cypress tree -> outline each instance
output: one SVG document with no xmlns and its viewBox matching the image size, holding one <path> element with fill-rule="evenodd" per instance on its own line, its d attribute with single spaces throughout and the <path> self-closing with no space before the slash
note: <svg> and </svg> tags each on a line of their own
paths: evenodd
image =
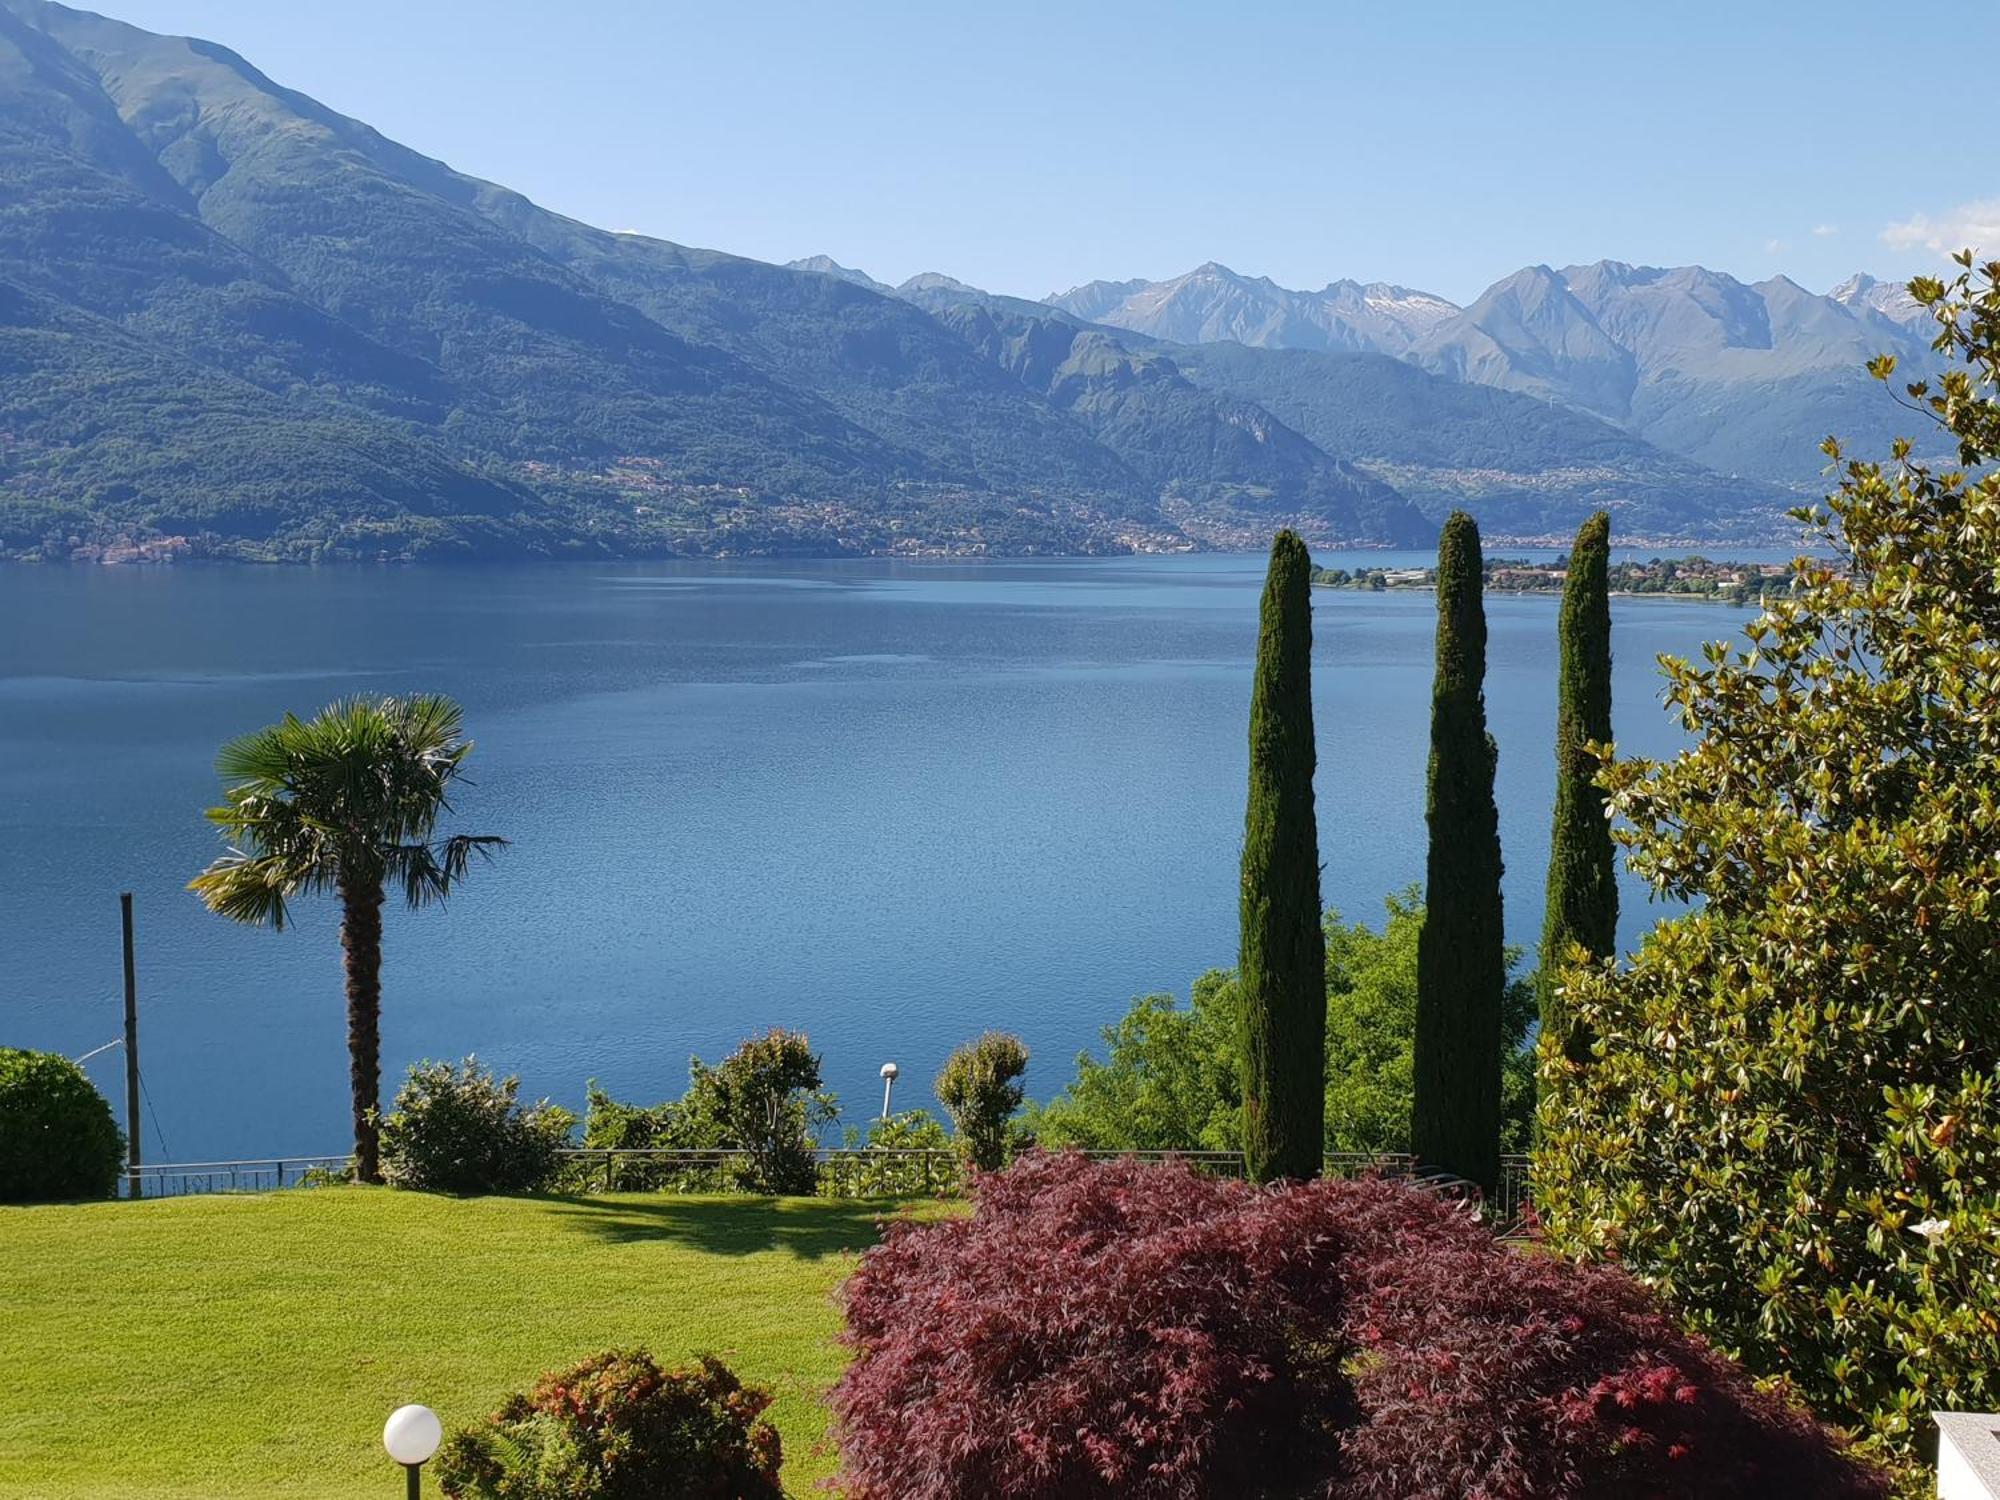
<svg viewBox="0 0 2000 1500">
<path fill-rule="evenodd" d="M 1419 938 L 1411 1149 L 1423 1166 L 1452 1172 L 1491 1190 L 1497 1182 L 1501 1104 L 1501 1027 L 1505 972 L 1500 881 L 1502 868 L 1494 790 L 1497 751 L 1486 727 L 1483 693 L 1486 639 L 1479 532 L 1470 515 L 1454 511 L 1442 530 L 1437 577 L 1438 618 L 1426 814 L 1429 836 L 1425 922 Z"/>
<path fill-rule="evenodd" d="M 1314 794 L 1315 749 L 1310 686 L 1311 630 L 1310 557 L 1295 533 L 1285 530 L 1273 542 L 1261 610 L 1261 625 L 1250 718 L 1248 795 L 1241 872 L 1239 970 L 1244 1032 L 1244 1131 L 1246 1171 L 1254 1181 L 1316 1177 L 1323 1162 L 1325 983 Z"/>
<path fill-rule="evenodd" d="M 1608 596 L 1609 516 L 1600 510 L 1580 527 L 1570 557 L 1560 612 L 1560 656 L 1556 737 L 1557 781 L 1538 985 L 1543 1030 L 1560 1038 L 1573 1062 L 1588 1060 L 1590 1038 L 1559 1015 L 1558 981 L 1562 957 L 1576 943 L 1600 960 L 1614 952 L 1618 910 L 1613 844 L 1602 791 L 1594 782 L 1599 763 L 1584 748 L 1592 741 L 1607 743 L 1612 739 L 1610 618 Z"/>
</svg>

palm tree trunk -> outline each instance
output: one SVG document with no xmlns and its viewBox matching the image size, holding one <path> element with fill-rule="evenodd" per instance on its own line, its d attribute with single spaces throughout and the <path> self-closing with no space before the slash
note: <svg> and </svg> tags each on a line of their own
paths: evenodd
<svg viewBox="0 0 2000 1500">
<path fill-rule="evenodd" d="M 341 879 L 339 890 L 343 908 L 341 935 L 345 973 L 353 1123 L 357 1180 L 367 1183 L 380 1183 L 378 1110 L 380 1090 L 380 974 L 383 896 L 380 880 Z"/>
</svg>

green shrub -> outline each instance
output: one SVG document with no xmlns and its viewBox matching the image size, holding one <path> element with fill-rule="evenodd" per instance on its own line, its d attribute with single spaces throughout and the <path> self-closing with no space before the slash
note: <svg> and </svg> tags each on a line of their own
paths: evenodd
<svg viewBox="0 0 2000 1500">
<path fill-rule="evenodd" d="M 396 1187 L 456 1193 L 532 1191 L 551 1183 L 574 1124 L 574 1115 L 544 1100 L 525 1110 L 518 1104 L 518 1078 L 497 1079 L 470 1056 L 460 1065 L 427 1061 L 413 1065 L 395 1100 L 395 1111 L 382 1124 L 382 1154 L 385 1179 Z"/>
<path fill-rule="evenodd" d="M 1235 976 L 1230 971 L 1210 970 L 1193 981 L 1188 1007 L 1182 1008 L 1169 993 L 1135 998 L 1124 1018 L 1100 1031 L 1106 1048 L 1103 1062 L 1086 1052 L 1078 1055 L 1076 1077 L 1046 1104 L 1029 1103 L 1024 1115 L 1038 1146 L 1095 1150 L 1194 1150 L 1232 1152 L 1241 1151 L 1241 1044 Z"/>
<path fill-rule="evenodd" d="M 1024 1099 L 1021 1079 L 1027 1068 L 1029 1053 L 1017 1037 L 998 1032 L 990 1032 L 960 1047 L 948 1059 L 935 1084 L 936 1095 L 956 1126 L 960 1148 L 979 1170 L 996 1170 L 1005 1163 L 1009 1121 Z"/>
<path fill-rule="evenodd" d="M 720 1063 L 711 1067 L 698 1057 L 690 1059 L 690 1086 L 681 1100 L 640 1107 L 614 1100 L 593 1081 L 588 1089 L 584 1147 L 599 1150 L 676 1149 L 728 1153 L 713 1162 L 695 1165 L 635 1158 L 618 1159 L 613 1168 L 617 1187 L 706 1192 L 733 1189 L 762 1193 L 811 1194 L 817 1190 L 816 1135 L 837 1118 L 837 1101 L 821 1087 L 820 1063 L 803 1034 L 776 1029 L 745 1041 Z M 572 1168 L 582 1186 L 602 1186 L 604 1164 L 581 1157 Z"/>
<path fill-rule="evenodd" d="M 683 1110 L 676 1100 L 652 1106 L 633 1105 L 614 1099 L 593 1079 L 587 1084 L 583 1144 L 586 1149 L 620 1150 L 684 1148 L 697 1144 L 684 1138 L 688 1133 Z"/>
<path fill-rule="evenodd" d="M 125 1144 L 108 1104 L 79 1066 L 58 1054 L 0 1048 L 0 1202 L 60 1201 L 113 1196 L 123 1163 Z"/>
<path fill-rule="evenodd" d="M 439 1488 L 453 1500 L 781 1500 L 779 1435 L 761 1416 L 772 1400 L 767 1392 L 743 1385 L 725 1365 L 707 1355 L 688 1368 L 663 1371 L 647 1352 L 613 1350 L 542 1377 L 528 1394 L 512 1396 L 492 1418 L 447 1440 L 435 1459 Z"/>
<path fill-rule="evenodd" d="M 1918 278 L 1910 290 L 1939 316 L 1940 345 L 1973 366 L 1910 392 L 1944 421 L 1959 467 L 1934 472 L 1900 442 L 1890 464 L 1850 463 L 1828 505 L 1800 513 L 1836 554 L 1795 563 L 1796 588 L 1748 628 L 1749 650 L 1712 646 L 1701 666 L 1667 660 L 1668 704 L 1697 742 L 1671 762 L 1616 761 L 1601 775 L 1636 872 L 1694 911 L 1654 928 L 1626 967 L 1582 966 L 1563 975 L 1563 1004 L 1596 1042 L 1582 1060 L 1544 1043 L 1536 1196 L 1555 1249 L 1616 1259 L 1667 1294 L 1697 1329 L 1760 1373 L 1788 1377 L 1823 1417 L 1865 1429 L 1876 1446 L 1907 1460 L 1921 1451 L 1932 1409 L 1992 1410 L 2000 1394 L 2000 956 L 2000 477 L 1987 466 L 2000 452 L 2000 264 L 1975 287 Z"/>
<path fill-rule="evenodd" d="M 1195 979 L 1185 1008 L 1170 995 L 1141 996 L 1117 1024 L 1104 1028 L 1104 1059 L 1080 1055 L 1075 1079 L 1044 1107 L 1028 1107 L 1027 1120 L 1041 1145 L 1099 1150 L 1194 1150 L 1232 1152 L 1242 1149 L 1238 980 L 1231 971 L 1211 970 Z M 1420 886 L 1386 897 L 1386 920 L 1379 931 L 1326 912 L 1325 1148 L 1328 1152 L 1399 1153 L 1409 1150 L 1418 939 L 1425 915 Z M 1534 1059 L 1526 1040 L 1535 1015 L 1534 983 L 1516 972 L 1521 950 L 1506 949 L 1510 978 L 1503 999 L 1503 1152 L 1525 1150 L 1534 1109 Z"/>
<path fill-rule="evenodd" d="M 689 1131 L 711 1135 L 716 1145 L 744 1153 L 735 1167 L 736 1186 L 747 1191 L 776 1194 L 812 1194 L 818 1189 L 815 1134 L 838 1118 L 835 1097 L 823 1090 L 819 1057 L 811 1052 L 806 1035 L 775 1029 L 747 1040 L 713 1069 L 697 1058 L 691 1061 L 691 1088 L 682 1103 Z"/>
<path fill-rule="evenodd" d="M 610 1096 L 594 1079 L 587 1084 L 582 1146 L 588 1151 L 711 1150 L 722 1148 L 721 1129 L 710 1113 L 687 1107 L 687 1101 L 666 1101 L 649 1106 L 625 1103 Z M 621 1156 L 610 1159 L 570 1158 L 562 1175 L 563 1186 L 579 1190 L 655 1190 L 679 1192 L 726 1192 L 737 1176 L 729 1165 L 690 1165 L 673 1159 L 642 1156 Z"/>
</svg>

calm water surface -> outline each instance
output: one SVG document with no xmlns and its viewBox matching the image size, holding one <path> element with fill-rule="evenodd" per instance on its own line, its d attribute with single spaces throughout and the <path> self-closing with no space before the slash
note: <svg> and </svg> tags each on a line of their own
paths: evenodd
<svg viewBox="0 0 2000 1500">
<path fill-rule="evenodd" d="M 444 912 L 390 915 L 385 951 L 384 1064 L 390 1087 L 411 1059 L 476 1053 L 538 1093 L 578 1106 L 586 1079 L 648 1102 L 682 1092 L 690 1052 L 714 1059 L 749 1032 L 776 1024 L 808 1030 L 852 1121 L 874 1112 L 882 1060 L 903 1066 L 899 1103 L 919 1104 L 950 1047 L 990 1026 L 1017 1030 L 1033 1049 L 1032 1092 L 1046 1096 L 1131 999 L 1233 961 L 1247 702 L 1262 558 L 1206 556 L 977 564 L 630 565 L 458 570 L 0 570 L 0 1042 L 79 1054 L 120 1034 L 118 891 L 136 893 L 149 1157 L 181 1159 L 339 1150 L 346 1134 L 344 1008 L 332 904 L 303 900 L 287 933 L 243 929 L 206 914 L 182 884 L 220 849 L 199 811 L 217 798 L 212 756 L 222 739 L 350 692 L 440 689 L 461 699 L 478 746 L 455 826 L 515 840 Z M 1319 802 L 1326 899 L 1350 916 L 1377 919 L 1382 897 L 1423 873 L 1422 795 L 1434 609 L 1430 595 L 1318 591 L 1315 597 Z M 1509 937 L 1531 945 L 1539 933 L 1550 801 L 1556 605 L 1547 597 L 1490 600 L 1489 714 L 1498 741 Z M 1655 658 L 1740 629 L 1743 612 L 1698 602 L 1615 601 L 1618 739 L 1632 751 L 1669 753 L 1679 738 L 1659 706 Z M 1626 940 L 1661 914 L 1627 888 Z M 89 1064 L 109 1095 L 122 1098 L 117 1052 Z M 1374 552 L 1330 564 L 1405 565 L 1427 560 Z"/>
</svg>

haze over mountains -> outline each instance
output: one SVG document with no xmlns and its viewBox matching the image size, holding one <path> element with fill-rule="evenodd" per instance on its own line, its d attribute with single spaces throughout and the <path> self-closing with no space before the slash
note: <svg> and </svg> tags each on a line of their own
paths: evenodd
<svg viewBox="0 0 2000 1500">
<path fill-rule="evenodd" d="M 1285 523 L 1321 543 L 1423 545 L 1452 504 L 1468 505 L 1497 537 L 1557 537 L 1600 504 L 1629 539 L 1746 540 L 1789 535 L 1782 513 L 1829 430 L 1867 442 L 1903 416 L 1859 370 L 1869 354 L 1921 344 L 1906 294 L 1861 277 L 1821 299 L 1781 280 L 1750 287 L 1696 268 L 1665 273 L 1614 265 L 1519 272 L 1466 309 L 1399 286 L 1345 282 L 1296 293 L 1210 265 L 1168 283 L 1093 283 L 1043 304 L 990 295 L 937 273 L 892 288 L 821 256 L 781 266 L 583 225 L 428 158 L 269 79 L 225 47 L 151 33 L 41 0 L 0 1 L 0 554 L 52 557 L 175 553 L 255 557 L 1093 551 L 1260 544 Z"/>
</svg>

